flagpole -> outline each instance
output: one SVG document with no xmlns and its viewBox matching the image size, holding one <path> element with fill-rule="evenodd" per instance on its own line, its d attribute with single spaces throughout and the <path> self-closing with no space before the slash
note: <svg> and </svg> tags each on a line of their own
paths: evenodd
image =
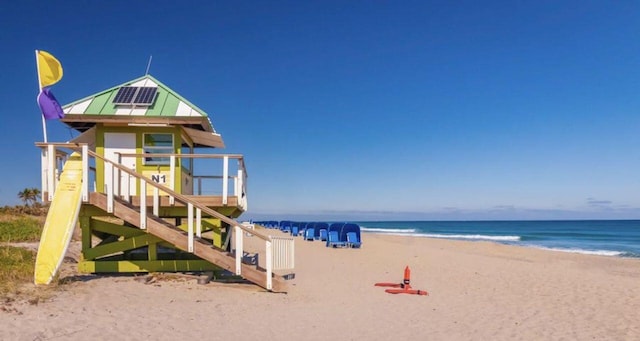
<svg viewBox="0 0 640 341">
<path fill-rule="evenodd" d="M 37 67 L 38 82 L 39 90 L 39 95 L 42 91 L 41 80 L 40 76 L 40 72 L 38 56 L 38 50 L 35 50 L 36 63 Z M 43 113 L 41 113 L 42 121 L 43 133 L 44 139 L 44 143 L 47 143 L 47 137 L 46 120 Z"/>
<path fill-rule="evenodd" d="M 151 54 L 145 71 L 145 76 L 149 74 L 149 70 L 151 65 L 152 60 L 152 56 Z"/>
</svg>

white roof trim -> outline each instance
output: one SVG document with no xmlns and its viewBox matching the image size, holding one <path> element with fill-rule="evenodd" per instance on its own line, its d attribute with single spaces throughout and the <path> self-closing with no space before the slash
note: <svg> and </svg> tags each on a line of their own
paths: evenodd
<svg viewBox="0 0 640 341">
<path fill-rule="evenodd" d="M 177 108 L 176 112 L 176 116 L 194 116 L 192 112 L 193 111 L 191 107 L 182 101 L 180 101 Z"/>
<path fill-rule="evenodd" d="M 150 79 L 146 78 L 138 81 L 127 86 L 138 87 L 158 87 L 158 84 L 157 84 L 153 81 Z"/>
<path fill-rule="evenodd" d="M 131 115 L 132 108 L 117 108 L 115 112 L 115 115 L 125 115 L 127 116 Z"/>
<path fill-rule="evenodd" d="M 146 108 L 136 108 L 131 110 L 131 115 L 134 116 L 144 116 L 146 113 L 148 109 Z"/>
<path fill-rule="evenodd" d="M 66 114 L 84 114 L 86 110 L 93 100 L 93 97 L 82 102 L 76 104 L 64 110 L 65 115 Z"/>
</svg>

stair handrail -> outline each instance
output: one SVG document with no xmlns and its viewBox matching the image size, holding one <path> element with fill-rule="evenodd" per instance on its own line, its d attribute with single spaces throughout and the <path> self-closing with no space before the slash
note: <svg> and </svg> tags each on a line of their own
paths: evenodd
<svg viewBox="0 0 640 341">
<path fill-rule="evenodd" d="M 217 218 L 232 226 L 237 226 L 244 231 L 257 236 L 257 237 L 266 241 L 271 241 L 271 237 L 268 235 L 264 235 L 254 230 L 248 229 L 238 222 L 216 211 L 211 209 L 205 205 L 197 202 L 184 195 L 180 194 L 165 186 L 155 182 L 148 178 L 134 171 L 111 160 L 105 158 L 90 150 L 88 152 L 89 155 L 108 163 L 109 163 L 120 170 L 136 178 L 143 180 L 148 184 L 172 196 L 185 204 L 190 204 L 200 209 L 205 213 Z"/>
<path fill-rule="evenodd" d="M 235 220 L 227 217 L 218 212 L 211 209 L 204 205 L 192 200 L 185 196 L 176 192 L 165 186 L 154 182 L 150 179 L 133 171 L 126 167 L 105 158 L 92 151 L 83 148 L 83 153 L 87 154 L 110 164 L 120 170 L 143 181 L 160 190 L 189 206 L 188 213 L 189 216 L 188 220 L 191 227 L 193 219 L 193 212 L 192 207 L 195 207 L 206 213 L 219 219 L 234 227 L 234 231 L 236 243 L 235 254 L 236 263 L 235 270 L 236 275 L 241 275 L 241 267 L 243 252 L 243 239 L 241 230 L 257 237 L 265 241 L 266 269 L 266 284 L 265 286 L 267 290 L 272 290 L 273 282 L 272 276 L 273 270 L 272 240 L 271 236 L 262 234 L 251 229 L 245 227 Z M 193 243 L 193 233 L 190 226 L 188 234 L 190 252 L 192 252 L 191 248 Z M 113 195 L 108 194 L 109 200 L 113 200 Z M 113 189 L 109 188 L 110 193 L 113 193 Z"/>
</svg>

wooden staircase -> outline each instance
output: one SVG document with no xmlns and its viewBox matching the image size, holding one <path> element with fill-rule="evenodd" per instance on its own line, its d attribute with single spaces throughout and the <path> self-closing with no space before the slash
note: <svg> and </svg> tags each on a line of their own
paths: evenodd
<svg viewBox="0 0 640 341">
<path fill-rule="evenodd" d="M 179 249 L 186 251 L 188 250 L 188 242 L 187 233 L 174 225 L 165 221 L 159 217 L 148 213 L 146 220 L 146 232 L 164 240 Z M 235 256 L 223 250 L 213 247 L 210 242 L 204 240 L 196 237 L 193 244 L 193 254 L 213 264 L 222 268 L 234 272 L 236 265 L 236 260 Z M 113 205 L 113 215 L 136 227 L 140 228 L 141 217 L 139 207 L 133 205 L 119 198 L 114 198 Z M 241 263 L 241 276 L 246 279 L 268 290 L 266 275 L 266 271 L 256 266 L 258 265 L 252 265 Z M 92 192 L 89 196 L 89 203 L 107 212 L 108 198 L 106 194 L 97 192 Z M 287 286 L 284 278 L 274 273 L 271 280 L 271 291 L 276 292 L 285 292 Z"/>
</svg>

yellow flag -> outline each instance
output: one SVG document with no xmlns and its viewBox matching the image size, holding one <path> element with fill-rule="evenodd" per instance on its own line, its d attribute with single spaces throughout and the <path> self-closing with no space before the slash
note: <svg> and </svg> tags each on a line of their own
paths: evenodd
<svg viewBox="0 0 640 341">
<path fill-rule="evenodd" d="M 40 84 L 41 87 L 44 87 L 52 85 L 58 82 L 62 78 L 63 74 L 63 70 L 60 62 L 53 56 L 47 52 L 39 50 L 37 53 L 37 60 Z"/>
</svg>

